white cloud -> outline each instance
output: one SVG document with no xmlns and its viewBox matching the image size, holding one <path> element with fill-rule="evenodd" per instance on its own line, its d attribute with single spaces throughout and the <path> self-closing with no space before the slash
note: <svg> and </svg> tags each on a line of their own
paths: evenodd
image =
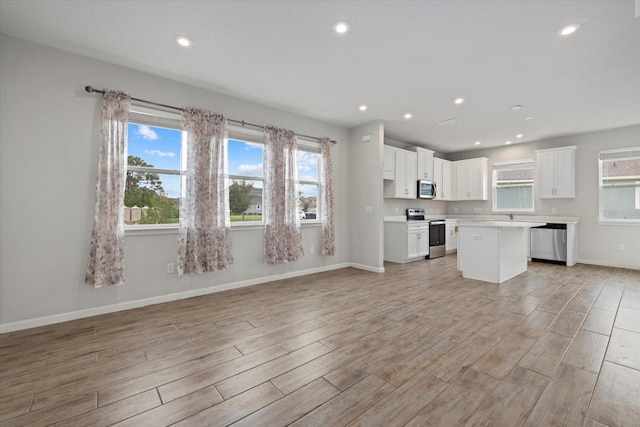
<svg viewBox="0 0 640 427">
<path fill-rule="evenodd" d="M 237 170 L 242 173 L 251 172 L 262 171 L 263 167 L 263 166 L 262 162 L 258 164 L 243 164 L 239 165 Z"/>
<path fill-rule="evenodd" d="M 303 172 L 317 171 L 318 157 L 315 153 L 299 151 L 298 154 L 297 165 L 298 163 L 298 171 Z"/>
<path fill-rule="evenodd" d="M 154 156 L 165 157 L 173 157 L 177 154 L 176 153 L 157 150 L 145 150 L 144 152 L 147 154 Z"/>
<path fill-rule="evenodd" d="M 247 145 L 247 148 L 245 149 L 249 150 L 251 148 L 258 148 L 262 149 L 264 148 L 264 144 L 251 142 L 244 141 L 245 145 Z"/>
<path fill-rule="evenodd" d="M 144 139 L 149 140 L 156 140 L 159 138 L 156 132 L 146 125 L 138 125 L 138 129 L 137 129 L 136 133 L 144 138 Z"/>
</svg>

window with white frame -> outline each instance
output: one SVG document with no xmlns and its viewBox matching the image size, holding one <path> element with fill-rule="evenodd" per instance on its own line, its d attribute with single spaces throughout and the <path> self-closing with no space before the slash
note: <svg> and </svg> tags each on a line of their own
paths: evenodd
<svg viewBox="0 0 640 427">
<path fill-rule="evenodd" d="M 640 222 L 640 147 L 632 147 L 623 149 L 599 151 L 599 200 L 600 210 L 599 217 L 601 221 L 622 222 Z"/>
<path fill-rule="evenodd" d="M 232 225 L 263 223 L 263 216 L 264 170 L 263 166 L 264 152 L 264 145 L 261 141 L 262 137 L 262 132 L 230 127 L 228 143 L 229 175 L 229 192 L 230 216 Z M 303 222 L 309 222 L 320 219 L 320 205 L 319 201 L 321 156 L 317 144 L 308 143 L 303 140 L 299 140 L 296 159 L 298 170 L 297 190 L 299 199 L 298 215 Z"/>
<path fill-rule="evenodd" d="M 124 220 L 126 225 L 141 225 L 178 224 L 186 160 L 186 133 L 181 130 L 180 114 L 155 110 L 132 105 L 129 116 L 125 194 L 124 198 L 125 212 Z"/>
<path fill-rule="evenodd" d="M 125 197 L 125 225 L 131 226 L 138 225 L 168 227 L 179 224 L 179 208 L 185 182 L 186 160 L 186 132 L 181 130 L 181 119 L 178 113 L 158 110 L 140 106 L 132 106 L 129 115 Z M 264 147 L 262 140 L 262 132 L 236 127 L 229 127 L 229 136 L 227 141 L 229 201 L 231 223 L 237 225 L 242 223 L 253 224 L 262 223 L 264 179 L 263 167 Z M 297 155 L 298 178 L 299 214 L 303 223 L 320 219 L 320 179 L 321 155 L 316 144 L 302 140 L 299 144 Z"/>
<path fill-rule="evenodd" d="M 301 220 L 306 221 L 320 220 L 320 193 L 321 155 L 317 144 L 305 144 L 299 141 L 297 155 L 298 179 L 299 213 Z"/>
<path fill-rule="evenodd" d="M 227 148 L 229 169 L 229 195 L 230 217 L 232 224 L 247 222 L 260 224 L 263 220 L 263 201 L 264 179 L 263 167 L 264 145 L 261 141 L 261 133 L 242 130 L 230 129 Z"/>
<path fill-rule="evenodd" d="M 522 160 L 520 161 L 497 163 L 493 164 L 493 211 L 498 212 L 534 212 L 534 164 L 533 160 Z"/>
</svg>

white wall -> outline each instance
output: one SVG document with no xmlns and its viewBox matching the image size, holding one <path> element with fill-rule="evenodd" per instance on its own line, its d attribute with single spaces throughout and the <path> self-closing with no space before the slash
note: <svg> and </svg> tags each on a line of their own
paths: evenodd
<svg viewBox="0 0 640 427">
<path fill-rule="evenodd" d="M 598 223 L 599 196 L 598 191 L 598 163 L 597 156 L 599 150 L 629 147 L 640 145 L 640 126 L 632 126 L 622 128 L 555 138 L 528 143 L 483 150 L 476 150 L 452 154 L 447 159 L 456 160 L 477 157 L 488 157 L 490 165 L 496 162 L 524 159 L 535 159 L 535 150 L 549 148 L 576 145 L 576 199 L 540 199 L 536 197 L 534 201 L 535 215 L 550 216 L 579 217 L 578 232 L 578 262 L 640 269 L 640 224 L 632 225 L 614 225 Z M 474 208 L 481 208 L 483 215 L 491 214 L 492 196 L 490 191 L 490 201 L 448 202 L 446 211 L 449 216 L 474 214 Z M 620 243 L 624 244 L 624 251 L 617 250 Z M 553 208 L 557 209 L 556 213 L 551 212 Z"/>
<path fill-rule="evenodd" d="M 0 332 L 108 310 L 174 298 L 176 293 L 197 294 L 227 287 L 348 265 L 350 253 L 348 225 L 349 133 L 347 129 L 155 76 L 2 35 L 0 41 Z M 127 234 L 125 245 L 125 285 L 96 289 L 84 283 L 95 197 L 101 97 L 84 93 L 84 85 L 127 91 L 136 97 L 178 106 L 195 106 L 221 113 L 230 118 L 285 127 L 307 135 L 327 136 L 340 142 L 333 147 L 336 218 L 336 257 L 318 256 L 320 230 L 317 226 L 303 228 L 304 258 L 294 263 L 269 266 L 263 263 L 263 229 L 234 230 L 232 238 L 235 266 L 225 271 L 181 278 L 166 274 L 166 263 L 176 261 L 177 236 L 175 232 L 147 235 Z M 310 254 L 310 246 L 316 247 L 315 255 Z"/>
<path fill-rule="evenodd" d="M 349 167 L 349 188 L 350 192 L 349 201 L 349 211 L 352 218 L 350 225 L 350 258 L 354 266 L 376 272 L 384 272 L 383 255 L 383 151 L 384 127 L 381 122 L 373 122 L 351 129 L 350 134 L 350 157 L 352 161 Z M 365 136 L 370 139 L 363 142 Z"/>
</svg>

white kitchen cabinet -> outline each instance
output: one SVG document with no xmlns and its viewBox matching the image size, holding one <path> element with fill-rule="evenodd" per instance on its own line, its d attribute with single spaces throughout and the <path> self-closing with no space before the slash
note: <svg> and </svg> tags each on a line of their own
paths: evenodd
<svg viewBox="0 0 640 427">
<path fill-rule="evenodd" d="M 445 239 L 445 245 L 446 253 L 452 253 L 457 251 L 458 227 L 457 228 L 458 220 L 446 220 L 445 230 L 446 234 Z"/>
<path fill-rule="evenodd" d="M 429 226 L 428 222 L 413 222 L 409 223 L 405 222 L 384 222 L 384 260 L 399 263 L 405 263 L 424 259 L 429 253 Z"/>
<path fill-rule="evenodd" d="M 407 259 L 410 259 L 422 257 L 426 257 L 429 253 L 429 223 L 417 225 L 413 224 L 408 224 L 408 242 Z"/>
<path fill-rule="evenodd" d="M 454 200 L 488 200 L 488 158 L 475 158 L 453 162 L 455 178 L 455 186 L 456 190 Z"/>
<path fill-rule="evenodd" d="M 383 179 L 388 180 L 395 180 L 395 154 L 396 150 L 388 146 L 384 146 L 383 169 Z"/>
<path fill-rule="evenodd" d="M 416 147 L 417 161 L 417 179 L 422 179 L 434 181 L 434 152 L 430 150 L 418 147 Z"/>
<path fill-rule="evenodd" d="M 433 158 L 434 172 L 434 180 L 436 184 L 436 196 L 433 200 L 441 200 L 446 201 L 453 200 L 452 171 L 452 164 L 450 161 L 438 158 Z"/>
<path fill-rule="evenodd" d="M 576 146 L 563 147 L 536 151 L 536 161 L 538 197 L 542 199 L 559 198 L 575 198 L 575 158 Z"/>
<path fill-rule="evenodd" d="M 384 197 L 388 198 L 417 199 L 417 156 L 415 152 L 399 149 L 393 149 L 395 152 L 395 172 L 393 181 L 386 180 L 384 184 Z"/>
</svg>

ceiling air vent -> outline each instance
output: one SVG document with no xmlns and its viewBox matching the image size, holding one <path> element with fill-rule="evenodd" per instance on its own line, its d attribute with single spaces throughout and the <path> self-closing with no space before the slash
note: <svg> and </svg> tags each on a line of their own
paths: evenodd
<svg viewBox="0 0 640 427">
<path fill-rule="evenodd" d="M 443 126 L 449 126 L 457 124 L 462 122 L 462 120 L 458 118 L 453 118 L 449 119 L 438 122 L 438 125 Z"/>
</svg>

